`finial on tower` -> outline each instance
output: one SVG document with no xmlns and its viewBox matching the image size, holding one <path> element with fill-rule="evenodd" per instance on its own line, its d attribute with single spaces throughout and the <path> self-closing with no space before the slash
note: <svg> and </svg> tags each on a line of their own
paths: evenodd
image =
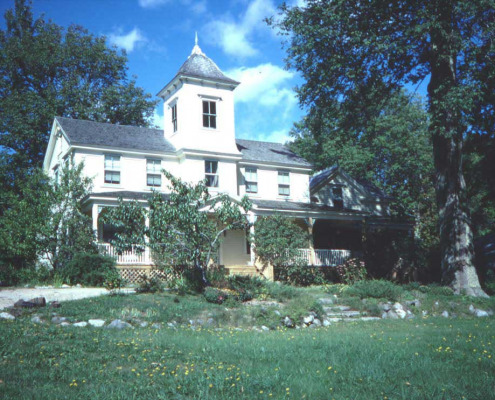
<svg viewBox="0 0 495 400">
<path fill-rule="evenodd" d="M 204 54 L 200 48 L 198 44 L 198 39 L 197 30 L 195 33 L 195 45 L 192 50 L 191 55 L 194 54 L 204 55 Z"/>
</svg>

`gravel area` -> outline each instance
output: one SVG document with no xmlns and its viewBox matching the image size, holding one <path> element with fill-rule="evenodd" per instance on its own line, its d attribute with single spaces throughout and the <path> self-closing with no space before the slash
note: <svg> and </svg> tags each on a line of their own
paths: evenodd
<svg viewBox="0 0 495 400">
<path fill-rule="evenodd" d="M 0 310 L 13 305 L 20 299 L 27 300 L 38 297 L 45 297 L 47 302 L 54 301 L 59 301 L 59 302 L 100 296 L 109 294 L 109 291 L 103 288 L 84 288 L 71 287 L 67 288 L 12 288 L 0 289 Z M 131 289 L 123 289 L 123 291 L 130 292 L 135 292 Z"/>
</svg>

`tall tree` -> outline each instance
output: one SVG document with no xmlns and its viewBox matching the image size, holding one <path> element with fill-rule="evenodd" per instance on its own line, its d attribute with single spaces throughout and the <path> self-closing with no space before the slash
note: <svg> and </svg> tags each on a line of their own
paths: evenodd
<svg viewBox="0 0 495 400">
<path fill-rule="evenodd" d="M 150 125 L 156 102 L 127 76 L 126 55 L 106 46 L 105 37 L 96 37 L 80 26 L 71 25 L 67 30 L 41 17 L 34 19 L 30 3 L 25 0 L 16 0 L 14 7 L 5 13 L 5 30 L 0 31 L 0 147 L 7 153 L 10 163 L 23 170 L 41 166 L 54 116 L 63 116 L 104 122 L 146 126 Z"/>
<path fill-rule="evenodd" d="M 392 93 L 407 84 L 416 85 L 428 79 L 428 95 L 429 130 L 433 143 L 436 200 L 438 208 L 443 278 L 444 282 L 451 285 L 457 293 L 463 291 L 471 295 L 486 295 L 481 289 L 473 263 L 473 244 L 462 164 L 462 149 L 465 136 L 474 132 L 485 134 L 493 128 L 495 119 L 493 103 L 495 80 L 494 58 L 495 54 L 495 0 L 400 0 L 392 2 L 381 0 L 335 0 L 331 2 L 308 0 L 304 7 L 281 6 L 281 18 L 270 22 L 276 24 L 281 34 L 287 36 L 287 65 L 300 71 L 306 82 L 297 89 L 301 105 L 323 109 L 336 103 L 348 109 L 355 109 L 357 118 L 366 118 L 367 112 L 377 107 Z"/>
</svg>

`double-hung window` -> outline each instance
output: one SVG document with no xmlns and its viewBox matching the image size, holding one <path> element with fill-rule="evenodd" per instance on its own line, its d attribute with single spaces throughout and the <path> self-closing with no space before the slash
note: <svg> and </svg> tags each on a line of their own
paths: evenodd
<svg viewBox="0 0 495 400">
<path fill-rule="evenodd" d="M 120 170 L 120 155 L 105 155 L 104 170 L 104 182 L 111 184 L 120 184 L 121 179 Z"/>
<path fill-rule="evenodd" d="M 287 171 L 278 171 L 278 194 L 281 196 L 289 196 L 290 194 L 290 183 L 289 172 Z"/>
<path fill-rule="evenodd" d="M 161 187 L 161 160 L 157 159 L 147 159 L 147 186 L 150 187 Z"/>
<path fill-rule="evenodd" d="M 215 101 L 211 101 L 203 100 L 202 104 L 203 108 L 203 127 L 214 129 L 216 129 L 216 120 L 217 116 L 216 109 L 216 103 Z"/>
<path fill-rule="evenodd" d="M 176 132 L 177 130 L 178 125 L 177 124 L 177 104 L 174 104 L 171 108 L 171 115 L 173 128 L 173 132 Z"/>
<path fill-rule="evenodd" d="M 245 188 L 247 193 L 258 193 L 258 183 L 257 172 L 257 168 L 251 167 L 246 167 L 245 170 Z"/>
<path fill-rule="evenodd" d="M 205 160 L 205 170 L 206 186 L 211 187 L 219 187 L 218 166 L 218 161 L 215 161 Z"/>
</svg>

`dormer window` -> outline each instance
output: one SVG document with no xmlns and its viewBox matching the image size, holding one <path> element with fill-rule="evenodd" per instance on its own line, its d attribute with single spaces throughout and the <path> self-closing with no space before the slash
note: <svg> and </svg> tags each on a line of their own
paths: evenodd
<svg viewBox="0 0 495 400">
<path fill-rule="evenodd" d="M 334 207 L 338 209 L 343 209 L 344 205 L 343 196 L 343 191 L 341 186 L 336 186 L 331 188 L 332 199 Z"/>
<path fill-rule="evenodd" d="M 171 116 L 173 128 L 173 132 L 176 132 L 178 127 L 177 122 L 177 104 L 174 104 L 171 108 Z"/>
<path fill-rule="evenodd" d="M 216 120 L 217 116 L 216 111 L 216 102 L 212 101 L 203 100 L 202 104 L 203 106 L 203 127 L 214 129 L 216 129 Z"/>
<path fill-rule="evenodd" d="M 218 170 L 218 161 L 215 161 L 205 160 L 205 172 L 206 186 L 209 187 L 218 187 L 219 185 Z"/>
<path fill-rule="evenodd" d="M 257 172 L 257 168 L 251 167 L 246 167 L 245 170 L 245 187 L 246 193 L 258 193 L 258 185 Z"/>
</svg>

